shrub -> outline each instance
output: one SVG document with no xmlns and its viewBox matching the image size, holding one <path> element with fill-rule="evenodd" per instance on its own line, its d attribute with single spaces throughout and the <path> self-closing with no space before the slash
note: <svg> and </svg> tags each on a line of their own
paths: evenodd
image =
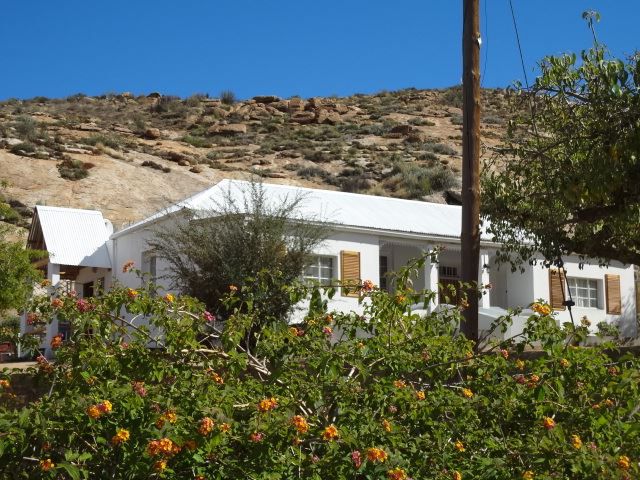
<svg viewBox="0 0 640 480">
<path fill-rule="evenodd" d="M 41 135 L 40 129 L 37 122 L 31 117 L 27 115 L 20 115 L 16 120 L 13 125 L 16 130 L 18 137 L 23 140 L 27 142 L 33 142 L 37 140 Z"/>
<path fill-rule="evenodd" d="M 30 142 L 26 141 L 28 142 L 24 142 L 17 144 L 13 145 L 10 149 L 11 152 L 15 154 L 20 154 L 21 152 L 28 153 L 35 153 L 37 149 L 35 145 Z"/>
<path fill-rule="evenodd" d="M 446 155 L 456 155 L 457 151 L 453 148 L 446 144 L 429 142 L 423 145 L 424 150 L 439 154 Z"/>
<path fill-rule="evenodd" d="M 228 105 L 233 105 L 236 101 L 236 97 L 233 91 L 229 90 L 223 90 L 220 94 L 220 99 L 223 104 Z"/>
<path fill-rule="evenodd" d="M 65 159 L 57 165 L 58 170 L 61 177 L 65 179 L 72 180 L 79 180 L 87 177 L 89 173 L 88 172 L 88 165 L 80 160 L 70 159 Z"/>
<path fill-rule="evenodd" d="M 426 119 L 418 117 L 417 118 L 413 118 L 408 121 L 409 124 L 417 126 L 433 126 L 437 125 L 433 121 Z"/>
<path fill-rule="evenodd" d="M 198 148 L 210 148 L 212 145 L 211 141 L 205 138 L 191 135 L 187 135 L 182 138 L 182 141 L 191 145 Z"/>
<path fill-rule="evenodd" d="M 296 300 L 311 295 L 311 306 L 303 323 L 291 326 L 279 322 L 266 325 L 256 346 L 249 352 L 240 345 L 248 324 L 263 312 L 253 306 L 262 293 L 262 283 L 230 290 L 225 299 L 231 313 L 223 327 L 192 298 L 163 295 L 146 282 L 136 291 L 118 285 L 101 297 L 80 300 L 62 291 L 34 300 L 32 309 L 44 323 L 55 313 L 71 323 L 72 336 L 58 348 L 54 364 L 43 358 L 28 373 L 50 388 L 40 400 L 24 408 L 11 408 L 11 379 L 5 376 L 0 409 L 0 472 L 10 479 L 17 472 L 32 478 L 103 478 L 408 479 L 479 479 L 510 480 L 516 478 L 611 479 L 637 478 L 640 452 L 640 432 L 636 426 L 640 361 L 630 355 L 619 356 L 604 347 L 574 348 L 566 346 L 585 337 L 585 327 L 559 326 L 546 304 L 527 319 L 523 336 L 487 346 L 474 354 L 472 344 L 457 333 L 461 307 L 420 315 L 410 305 L 431 301 L 435 293 L 414 290 L 408 279 L 425 267 L 421 258 L 395 279 L 396 292 L 389 294 L 366 282 L 355 287 L 363 300 L 363 314 L 325 312 L 321 294 L 332 295 L 336 289 L 293 286 L 286 289 Z M 492 328 L 508 327 L 510 317 L 501 318 Z M 522 353 L 534 345 L 540 350 L 536 356 Z M 145 316 L 153 329 L 144 328 L 139 319 Z M 151 339 L 161 348 L 147 348 Z"/>
<path fill-rule="evenodd" d="M 115 135 L 107 134 L 97 134 L 91 136 L 80 139 L 79 142 L 86 145 L 95 146 L 102 145 L 114 149 L 118 149 L 122 147 L 123 141 L 119 136 Z"/>
</svg>

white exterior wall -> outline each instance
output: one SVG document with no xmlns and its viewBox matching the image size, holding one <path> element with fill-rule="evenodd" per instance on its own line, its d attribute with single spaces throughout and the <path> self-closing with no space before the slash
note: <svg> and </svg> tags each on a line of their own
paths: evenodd
<svg viewBox="0 0 640 480">
<path fill-rule="evenodd" d="M 626 266 L 618 262 L 613 262 L 607 267 L 600 267 L 596 264 L 585 264 L 580 270 L 578 258 L 571 257 L 564 262 L 568 279 L 573 277 L 597 280 L 598 308 L 587 308 L 575 306 L 572 308 L 574 319 L 577 324 L 584 315 L 591 321 L 591 331 L 597 331 L 596 324 L 603 321 L 618 326 L 623 336 L 634 336 L 637 330 L 635 296 L 635 283 L 633 265 Z M 622 306 L 622 315 L 610 315 L 606 313 L 605 287 L 604 282 L 605 274 L 613 274 L 620 275 L 620 282 Z M 539 265 L 533 268 L 534 276 L 533 280 L 534 292 L 534 299 L 542 298 L 548 301 L 550 297 L 549 288 L 549 271 Z M 557 311 L 557 317 L 560 322 L 566 322 L 570 321 L 569 311 Z"/>
</svg>

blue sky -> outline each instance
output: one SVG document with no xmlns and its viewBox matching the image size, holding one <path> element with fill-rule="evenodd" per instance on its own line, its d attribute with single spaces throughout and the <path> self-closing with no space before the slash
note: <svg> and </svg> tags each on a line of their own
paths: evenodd
<svg viewBox="0 0 640 480">
<path fill-rule="evenodd" d="M 153 91 L 184 96 L 196 93 L 218 94 L 221 90 L 232 90 L 240 99 L 259 94 L 318 96 L 366 93 L 410 87 L 437 88 L 461 83 L 461 0 L 153 0 L 2 0 L 0 15 L 0 98 L 61 97 L 80 92 L 91 95 L 127 91 L 139 94 Z M 635 33 L 640 15 L 639 0 L 513 0 L 528 72 L 532 75 L 537 60 L 547 55 L 588 48 L 592 39 L 581 16 L 583 10 L 596 9 L 602 16 L 597 35 L 617 56 L 640 50 L 640 37 Z M 482 11 L 484 87 L 505 87 L 523 76 L 515 40 L 508 0 L 482 0 Z"/>
</svg>

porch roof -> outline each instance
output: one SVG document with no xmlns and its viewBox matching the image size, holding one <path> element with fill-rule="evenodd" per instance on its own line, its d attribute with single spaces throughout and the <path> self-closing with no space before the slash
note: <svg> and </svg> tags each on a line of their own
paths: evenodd
<svg viewBox="0 0 640 480">
<path fill-rule="evenodd" d="M 100 211 L 64 208 L 38 205 L 35 208 L 35 212 L 31 225 L 27 244 L 30 248 L 46 250 L 49 255 L 50 262 L 63 265 L 111 268 L 111 262 L 107 246 L 109 235 L 109 230 Z"/>
</svg>

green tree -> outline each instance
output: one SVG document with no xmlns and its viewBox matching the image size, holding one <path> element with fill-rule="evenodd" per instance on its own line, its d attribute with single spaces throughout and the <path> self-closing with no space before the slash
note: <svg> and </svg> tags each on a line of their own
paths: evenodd
<svg viewBox="0 0 640 480">
<path fill-rule="evenodd" d="M 261 184 L 252 182 L 248 188 L 242 192 L 228 191 L 221 202 L 208 211 L 182 211 L 170 227 L 159 230 L 149 244 L 170 266 L 169 280 L 184 293 L 202 300 L 210 310 L 225 317 L 228 312 L 220 300 L 229 290 L 230 286 L 238 287 L 240 293 L 245 285 L 259 282 L 269 286 L 258 290 L 262 293 L 254 297 L 256 307 L 261 309 L 264 318 L 283 319 L 292 307 L 291 299 L 281 288 L 300 277 L 314 248 L 325 239 L 326 226 L 309 218 L 302 218 L 300 209 L 304 201 L 304 196 L 281 199 L 268 198 L 265 190 Z"/>
<path fill-rule="evenodd" d="M 0 316 L 8 310 L 22 308 L 32 292 L 33 285 L 41 276 L 39 271 L 33 267 L 32 260 L 42 256 L 42 252 L 37 252 L 25 249 L 22 244 L 7 240 L 7 236 L 10 232 L 11 227 L 1 222 L 7 219 L 14 219 L 15 213 L 9 205 L 0 198 Z M 0 183 L 0 189 L 6 187 L 6 183 Z"/>
<path fill-rule="evenodd" d="M 574 54 L 546 57 L 540 64 L 541 73 L 529 91 L 519 88 L 513 97 L 515 110 L 528 113 L 518 115 L 510 122 L 507 139 L 493 159 L 485 165 L 482 181 L 483 211 L 490 222 L 488 229 L 503 246 L 502 260 L 511 260 L 514 265 L 530 259 L 538 251 L 548 260 L 555 260 L 566 254 L 573 253 L 603 261 L 616 260 L 640 265 L 640 66 L 637 53 L 624 61 L 610 56 L 604 46 L 597 41 L 594 31 L 594 45 L 578 57 Z M 585 13 L 586 17 L 593 32 L 594 13 Z"/>
</svg>

